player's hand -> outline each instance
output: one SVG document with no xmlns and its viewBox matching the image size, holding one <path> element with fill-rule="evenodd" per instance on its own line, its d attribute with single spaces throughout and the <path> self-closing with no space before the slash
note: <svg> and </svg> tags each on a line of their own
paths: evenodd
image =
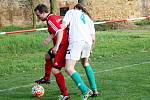
<svg viewBox="0 0 150 100">
<path fill-rule="evenodd" d="M 51 39 L 52 38 L 46 38 L 43 42 L 44 45 L 48 45 L 50 43 Z"/>
<path fill-rule="evenodd" d="M 56 54 L 58 49 L 58 47 L 54 46 L 51 51 L 51 53 Z"/>
</svg>

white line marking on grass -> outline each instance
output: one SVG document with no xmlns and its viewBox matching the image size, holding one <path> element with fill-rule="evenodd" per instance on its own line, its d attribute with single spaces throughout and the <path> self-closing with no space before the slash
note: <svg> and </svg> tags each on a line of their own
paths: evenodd
<svg viewBox="0 0 150 100">
<path fill-rule="evenodd" d="M 100 73 L 112 71 L 121 69 L 126 68 L 127 68 L 140 65 L 145 64 L 150 64 L 150 61 L 146 62 L 144 62 L 135 64 L 129 65 L 122 67 L 118 67 L 110 69 L 103 70 L 95 72 L 93 73 Z M 32 86 L 34 84 L 30 84 L 21 86 L 15 87 L 13 87 L 8 89 L 4 89 L 0 90 L 0 92 L 11 91 L 12 90 L 19 89 L 19 88 Z M 80 76 L 85 76 L 87 74 L 83 74 Z M 70 77 L 69 76 L 64 79 L 69 79 Z M 56 80 L 51 80 L 51 82 L 54 81 Z"/>
<path fill-rule="evenodd" d="M 150 61 L 146 62 L 144 62 L 136 64 L 124 66 L 125 67 L 118 67 L 110 69 L 103 70 L 95 72 L 96 73 L 101 73 L 111 71 L 121 69 L 131 67 L 140 65 L 145 64 L 150 64 Z"/>
<path fill-rule="evenodd" d="M 19 88 L 32 86 L 32 84 L 27 84 L 29 85 L 25 85 L 17 87 L 13 87 L 8 89 L 4 89 L 0 90 L 0 92 L 2 92 L 14 90 Z"/>
<path fill-rule="evenodd" d="M 8 89 L 4 89 L 0 90 L 0 92 L 2 92 L 14 90 L 21 88 L 26 87 L 32 86 L 34 83 L 26 85 L 15 87 L 13 87 Z M 51 82 L 54 81 L 56 80 L 51 80 Z"/>
</svg>

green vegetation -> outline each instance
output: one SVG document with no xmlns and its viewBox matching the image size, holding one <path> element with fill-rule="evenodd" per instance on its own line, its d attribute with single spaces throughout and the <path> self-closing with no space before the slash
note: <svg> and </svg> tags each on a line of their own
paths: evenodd
<svg viewBox="0 0 150 100">
<path fill-rule="evenodd" d="M 6 31 L 7 32 L 12 31 L 21 30 L 25 28 L 14 26 L 15 25 L 11 25 L 9 26 L 5 26 L 7 27 L 0 28 L 0 32 L 5 32 Z"/>
<path fill-rule="evenodd" d="M 100 31 L 113 30 L 117 28 L 116 26 L 115 28 L 115 23 L 110 23 L 108 24 L 101 24 L 95 25 L 95 29 L 98 31 Z"/>
<path fill-rule="evenodd" d="M 141 30 L 135 29 L 137 30 L 122 30 L 104 31 L 100 31 L 96 33 L 96 45 L 94 49 L 90 59 L 93 66 L 93 70 L 94 70 L 98 85 L 98 90 L 102 92 L 102 96 L 93 99 L 96 100 L 149 100 L 150 96 L 150 86 L 149 82 L 150 78 L 150 44 L 149 46 L 150 40 L 150 30 Z M 0 35 L 0 95 L 0 100 L 58 100 L 59 91 L 56 84 L 55 79 L 52 74 L 52 80 L 50 85 L 42 85 L 45 89 L 45 95 L 40 98 L 33 98 L 31 95 L 31 89 L 33 81 L 43 76 L 44 55 L 48 48 L 52 46 L 51 44 L 47 47 L 42 45 L 43 39 L 49 34 L 46 32 L 36 32 L 32 33 L 26 33 L 10 35 Z M 71 100 L 81 100 L 80 91 L 76 87 L 70 78 L 64 73 L 71 98 Z M 77 70 L 82 74 L 84 80 L 88 85 L 87 79 L 85 75 L 84 70 L 79 63 L 76 66 Z M 92 98 L 88 100 L 93 100 Z"/>
<path fill-rule="evenodd" d="M 105 24 L 96 24 L 95 27 L 96 31 L 101 31 L 112 30 L 117 29 L 118 23 L 109 23 Z M 96 20 L 98 21 L 94 21 L 97 22 L 102 22 L 104 21 Z"/>
<path fill-rule="evenodd" d="M 150 25 L 150 19 L 146 19 L 144 20 L 140 20 L 142 21 L 135 22 L 135 25 L 143 26 L 144 25 Z"/>
<path fill-rule="evenodd" d="M 114 23 L 100 24 L 95 25 L 96 30 L 99 31 L 104 31 L 111 30 L 122 29 L 129 28 L 133 28 L 137 26 L 139 26 L 150 25 L 150 19 L 144 19 L 146 20 L 141 20 L 134 22 L 118 22 Z M 98 21 L 95 22 L 102 22 L 98 20 Z"/>
<path fill-rule="evenodd" d="M 5 26 L 1 28 L 0 27 L 0 32 L 8 32 L 13 31 L 24 30 L 33 29 L 31 25 L 30 25 L 23 27 L 16 26 L 12 25 L 8 26 Z M 40 24 L 36 25 L 36 28 L 42 28 L 46 27 L 46 24 Z"/>
</svg>

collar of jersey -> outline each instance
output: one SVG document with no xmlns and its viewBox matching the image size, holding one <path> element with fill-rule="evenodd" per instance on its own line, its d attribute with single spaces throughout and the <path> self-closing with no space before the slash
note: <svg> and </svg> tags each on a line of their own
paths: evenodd
<svg viewBox="0 0 150 100">
<path fill-rule="evenodd" d="M 48 14 L 46 19 L 48 19 L 49 16 L 54 15 L 50 13 Z"/>
</svg>

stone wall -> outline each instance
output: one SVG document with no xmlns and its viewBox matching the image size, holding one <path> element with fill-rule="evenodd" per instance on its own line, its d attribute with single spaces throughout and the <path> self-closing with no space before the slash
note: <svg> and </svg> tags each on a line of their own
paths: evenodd
<svg viewBox="0 0 150 100">
<path fill-rule="evenodd" d="M 89 10 L 91 14 L 94 18 L 95 19 L 109 20 L 118 19 L 122 19 L 138 17 L 145 16 L 149 14 L 150 14 L 150 0 L 89 0 L 89 4 L 87 5 L 95 5 L 93 6 L 88 6 L 89 8 Z"/>
<path fill-rule="evenodd" d="M 150 0 L 88 0 L 88 9 L 90 13 L 94 19 L 106 20 L 121 19 L 131 18 L 145 16 L 150 14 Z M 13 25 L 27 25 L 32 23 L 32 12 L 29 0 L 0 0 L 0 26 Z M 34 5 L 36 5 L 39 3 L 43 3 L 47 5 L 49 8 L 49 0 L 32 0 L 34 1 Z M 67 0 L 67 4 L 69 4 L 69 7 L 72 8 L 77 2 L 77 0 Z M 58 2 L 59 3 L 65 1 L 63 0 L 57 0 Z"/>
<path fill-rule="evenodd" d="M 32 23 L 32 12 L 30 4 L 32 3 L 28 2 L 31 0 L 0 0 L 0 26 L 15 25 L 23 25 L 21 26 L 31 25 Z M 43 2 L 41 3 L 49 4 L 48 1 L 50 0 L 45 1 L 47 0 L 32 0 L 35 2 L 33 2 L 36 6 L 37 4 Z"/>
</svg>

